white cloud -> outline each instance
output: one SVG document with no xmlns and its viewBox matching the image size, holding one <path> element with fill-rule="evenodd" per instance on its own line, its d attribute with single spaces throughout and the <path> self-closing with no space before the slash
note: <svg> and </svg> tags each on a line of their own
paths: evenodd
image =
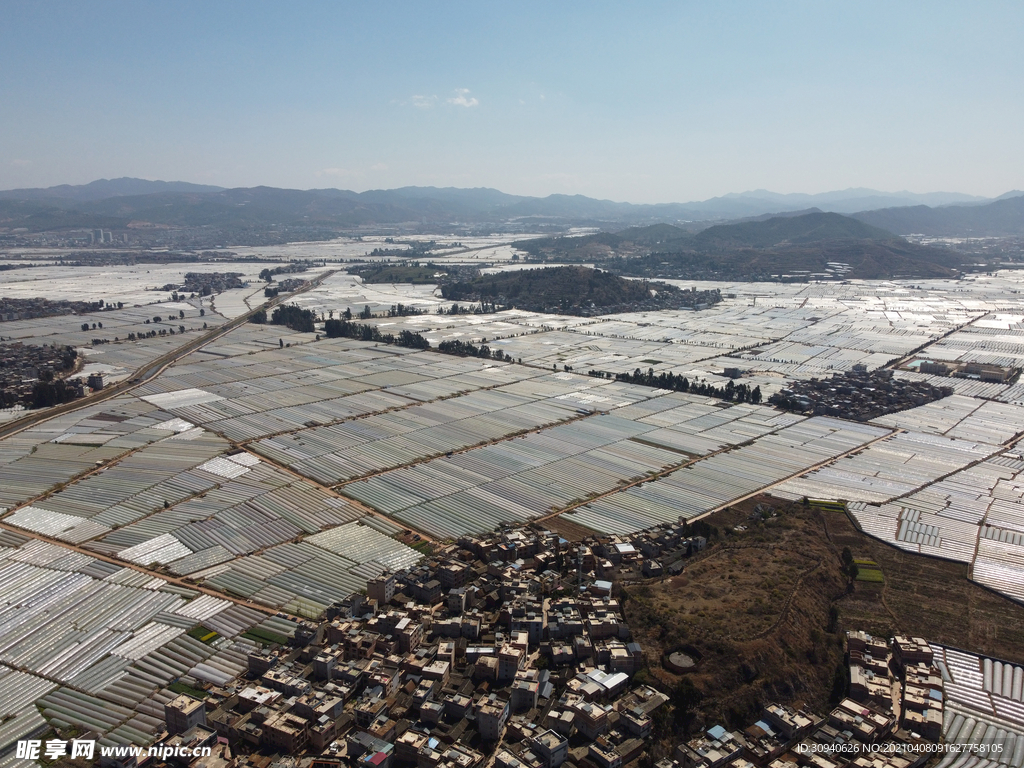
<svg viewBox="0 0 1024 768">
<path fill-rule="evenodd" d="M 414 106 L 421 109 L 430 109 L 437 101 L 437 95 L 413 95 L 410 100 L 410 103 Z"/>
<path fill-rule="evenodd" d="M 316 177 L 323 177 L 347 179 L 364 179 L 368 174 L 379 173 L 388 170 L 388 166 L 384 163 L 378 162 L 366 168 L 357 168 L 353 169 L 338 167 L 331 167 L 325 168 L 315 171 Z"/>
<path fill-rule="evenodd" d="M 470 90 L 465 88 L 459 88 L 455 90 L 456 96 L 447 99 L 447 103 L 464 107 L 474 107 L 479 105 L 479 101 L 474 97 L 470 96 Z"/>
<path fill-rule="evenodd" d="M 344 178 L 355 177 L 359 177 L 363 175 L 361 171 L 355 171 L 343 168 L 332 167 L 322 169 L 315 172 L 316 177 L 339 177 Z"/>
<path fill-rule="evenodd" d="M 33 164 L 31 160 L 23 159 L 14 159 L 10 161 L 10 165 L 21 168 L 29 167 Z"/>
</svg>

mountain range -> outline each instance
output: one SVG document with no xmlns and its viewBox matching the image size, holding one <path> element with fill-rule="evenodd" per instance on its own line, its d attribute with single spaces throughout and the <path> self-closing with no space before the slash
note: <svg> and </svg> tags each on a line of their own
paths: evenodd
<svg viewBox="0 0 1024 768">
<path fill-rule="evenodd" d="M 154 194 L 162 192 L 212 192 L 221 191 L 221 187 L 181 182 L 156 181 L 125 177 L 116 179 L 101 179 L 82 185 L 61 185 L 45 188 L 29 188 L 0 191 L 0 199 L 41 200 L 59 200 L 85 202 L 101 200 L 113 197 Z"/>
<path fill-rule="evenodd" d="M 942 237 L 1018 236 L 1024 233 L 1024 192 L 1011 197 L 1005 197 L 983 205 L 971 206 L 949 206 L 938 208 L 918 206 L 874 210 L 852 214 L 856 219 L 875 226 L 905 234 L 919 234 Z"/>
<path fill-rule="evenodd" d="M 523 226 L 596 226 L 606 229 L 665 221 L 696 231 L 719 222 L 820 211 L 851 214 L 867 224 L 901 234 L 949 236 L 1024 235 L 1024 192 L 1014 191 L 994 200 L 956 193 L 888 193 L 862 188 L 817 194 L 779 194 L 763 190 L 732 194 L 692 203 L 636 204 L 594 199 L 580 195 L 551 195 L 543 198 L 512 195 L 494 189 L 415 187 L 357 192 L 334 189 L 295 190 L 264 187 L 230 189 L 187 183 L 126 178 L 96 181 L 84 185 L 0 191 L 0 226 L 37 232 L 86 227 L 121 228 L 142 223 L 174 227 L 202 227 L 229 230 L 315 225 L 336 228 L 414 222 L 425 224 L 476 224 L 517 222 Z"/>
</svg>

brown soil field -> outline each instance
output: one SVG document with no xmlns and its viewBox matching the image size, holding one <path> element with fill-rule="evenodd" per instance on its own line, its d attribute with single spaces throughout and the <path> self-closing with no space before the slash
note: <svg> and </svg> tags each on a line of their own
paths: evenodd
<svg viewBox="0 0 1024 768">
<path fill-rule="evenodd" d="M 557 515 L 543 521 L 537 527 L 557 533 L 568 541 L 579 541 L 588 537 L 595 535 L 595 531 L 589 528 L 577 524 L 568 519 L 563 515 Z"/>
<path fill-rule="evenodd" d="M 929 640 L 1024 664 L 1024 606 L 969 581 L 967 565 L 918 555 L 900 550 L 860 533 L 846 514 L 826 511 L 825 518 L 831 538 L 837 548 L 849 547 L 855 558 L 874 560 L 884 575 L 884 584 L 856 583 L 854 592 L 837 602 L 843 628 L 858 628 L 883 636 L 899 633 L 921 636 Z"/>
</svg>

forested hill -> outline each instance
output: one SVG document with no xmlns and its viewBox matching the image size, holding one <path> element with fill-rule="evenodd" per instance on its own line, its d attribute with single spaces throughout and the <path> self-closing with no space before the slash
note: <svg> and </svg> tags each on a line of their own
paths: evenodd
<svg viewBox="0 0 1024 768">
<path fill-rule="evenodd" d="M 546 238 L 515 243 L 517 247 L 538 261 L 586 261 L 623 275 L 667 279 L 725 279 L 729 280 L 800 279 L 810 275 L 869 279 L 950 277 L 960 264 L 961 256 L 954 252 L 912 244 L 886 230 L 840 214 L 814 211 L 799 215 L 773 217 L 763 220 L 713 226 L 694 234 L 665 224 L 581 237 Z"/>
<path fill-rule="evenodd" d="M 566 266 L 514 271 L 481 276 L 468 280 L 453 282 L 441 286 L 442 296 L 451 301 L 477 301 L 532 311 L 566 313 L 586 316 L 626 311 L 690 308 L 714 304 L 721 299 L 719 291 L 684 291 L 668 284 L 625 279 L 605 271 L 577 266 Z"/>
<path fill-rule="evenodd" d="M 542 238 L 517 242 L 516 247 L 533 255 L 572 254 L 581 258 L 598 258 L 609 255 L 625 255 L 632 252 L 652 250 L 666 252 L 685 250 L 702 251 L 741 247 L 764 248 L 783 245 L 856 240 L 873 241 L 900 240 L 893 233 L 846 216 L 814 211 L 802 215 L 769 217 L 758 220 L 712 226 L 695 234 L 669 224 L 630 228 L 613 233 L 603 232 L 582 236 Z"/>
<path fill-rule="evenodd" d="M 765 248 L 788 244 L 800 244 L 849 240 L 880 241 L 900 239 L 890 232 L 843 215 L 818 211 L 799 216 L 774 217 L 765 220 L 713 226 L 698 233 L 691 242 L 695 248 L 717 249 L 735 247 Z"/>
</svg>

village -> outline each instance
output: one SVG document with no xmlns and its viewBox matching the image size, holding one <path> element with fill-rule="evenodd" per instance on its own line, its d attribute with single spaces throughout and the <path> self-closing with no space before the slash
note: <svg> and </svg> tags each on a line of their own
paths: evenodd
<svg viewBox="0 0 1024 768">
<path fill-rule="evenodd" d="M 683 570 L 688 559 L 704 551 L 708 540 L 682 525 L 667 525 L 627 537 L 603 536 L 572 544 L 551 531 L 513 527 L 489 537 L 464 536 L 414 567 L 370 579 L 366 590 L 330 607 L 324 622 L 300 622 L 286 642 L 268 642 L 248 656 L 248 673 L 225 684 L 190 690 L 201 681 L 179 679 L 180 696 L 165 704 L 166 745 L 191 749 L 213 745 L 212 756 L 192 760 L 193 765 L 311 766 L 368 765 L 377 768 L 415 765 L 419 768 L 557 768 L 562 765 L 595 768 L 655 765 L 659 768 L 915 768 L 935 754 L 928 745 L 940 738 L 943 719 L 943 679 L 927 641 L 899 636 L 890 641 L 854 631 L 847 634 L 850 692 L 831 712 L 819 714 L 773 702 L 742 732 L 715 725 L 678 742 L 668 755 L 654 762 L 656 736 L 664 739 L 672 710 L 684 706 L 669 695 L 633 678 L 647 664 L 658 664 L 632 639 L 617 596 L 622 576 L 640 580 Z"/>
</svg>

